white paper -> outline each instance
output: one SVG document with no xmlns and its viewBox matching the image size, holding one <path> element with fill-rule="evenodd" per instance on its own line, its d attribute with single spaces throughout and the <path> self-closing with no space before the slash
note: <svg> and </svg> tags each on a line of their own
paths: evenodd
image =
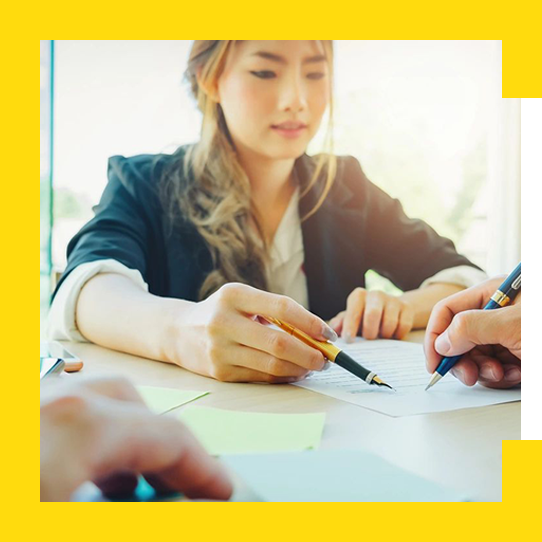
<svg viewBox="0 0 542 542">
<path fill-rule="evenodd" d="M 396 392 L 373 385 L 369 386 L 358 378 L 340 367 L 332 364 L 328 371 L 313 374 L 306 380 L 294 385 L 380 412 L 395 417 L 440 412 L 512 402 L 521 400 L 521 389 L 494 390 L 478 385 L 472 388 L 465 386 L 449 374 L 426 393 L 425 389 L 431 376 L 426 370 L 423 346 L 419 344 L 388 340 L 368 341 L 357 339 L 355 343 L 348 345 L 341 340 L 335 344 L 368 369 L 375 372 L 386 382 L 395 388 Z"/>
</svg>

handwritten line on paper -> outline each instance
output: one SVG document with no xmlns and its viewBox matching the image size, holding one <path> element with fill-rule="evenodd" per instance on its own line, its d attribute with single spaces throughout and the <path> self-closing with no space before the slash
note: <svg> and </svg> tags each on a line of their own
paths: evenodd
<svg viewBox="0 0 542 542">
<path fill-rule="evenodd" d="M 512 402 L 521 400 L 521 389 L 493 390 L 479 386 L 472 388 L 466 387 L 451 376 L 445 378 L 429 391 L 425 393 L 425 388 L 430 377 L 426 370 L 423 348 L 420 344 L 386 340 L 368 341 L 357 339 L 355 343 L 348 345 L 341 340 L 336 343 L 339 348 L 343 349 L 354 359 L 374 371 L 387 382 L 396 388 L 396 392 L 370 386 L 341 368 L 333 364 L 329 371 L 313 374 L 306 380 L 294 385 L 307 389 L 380 412 L 395 417 L 440 412 Z"/>
</svg>

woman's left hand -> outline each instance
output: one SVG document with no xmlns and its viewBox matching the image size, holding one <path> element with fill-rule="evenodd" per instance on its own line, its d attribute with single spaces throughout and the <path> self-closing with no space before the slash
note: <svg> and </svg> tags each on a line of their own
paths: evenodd
<svg viewBox="0 0 542 542">
<path fill-rule="evenodd" d="M 347 309 L 339 314 L 330 321 L 330 326 L 347 342 L 352 342 L 356 336 L 360 335 L 369 340 L 380 338 L 391 339 L 402 339 L 414 328 L 415 311 L 412 305 L 401 297 L 392 296 L 380 291 L 368 291 L 363 288 L 358 288 L 351 293 L 347 302 Z"/>
</svg>

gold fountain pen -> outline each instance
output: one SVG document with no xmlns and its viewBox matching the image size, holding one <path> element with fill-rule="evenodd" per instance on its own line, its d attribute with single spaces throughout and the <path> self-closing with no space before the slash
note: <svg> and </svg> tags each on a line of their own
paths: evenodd
<svg viewBox="0 0 542 542">
<path fill-rule="evenodd" d="M 308 345 L 318 350 L 330 361 L 343 368 L 352 374 L 369 384 L 388 388 L 395 391 L 393 387 L 386 383 L 373 372 L 367 369 L 358 363 L 342 350 L 330 342 L 319 341 L 314 339 L 300 330 L 288 324 L 274 318 L 265 316 L 266 320 Z"/>
</svg>

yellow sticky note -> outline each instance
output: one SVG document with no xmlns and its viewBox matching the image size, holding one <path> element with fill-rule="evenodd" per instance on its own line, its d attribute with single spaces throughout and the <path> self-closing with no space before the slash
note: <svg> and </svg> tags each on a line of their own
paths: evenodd
<svg viewBox="0 0 542 542">
<path fill-rule="evenodd" d="M 229 411 L 211 408 L 199 407 L 191 407 L 178 414 L 179 419 L 187 425 L 212 455 L 297 451 L 309 450 L 318 448 L 321 440 L 325 423 L 325 414 L 266 414 Z"/>
</svg>

